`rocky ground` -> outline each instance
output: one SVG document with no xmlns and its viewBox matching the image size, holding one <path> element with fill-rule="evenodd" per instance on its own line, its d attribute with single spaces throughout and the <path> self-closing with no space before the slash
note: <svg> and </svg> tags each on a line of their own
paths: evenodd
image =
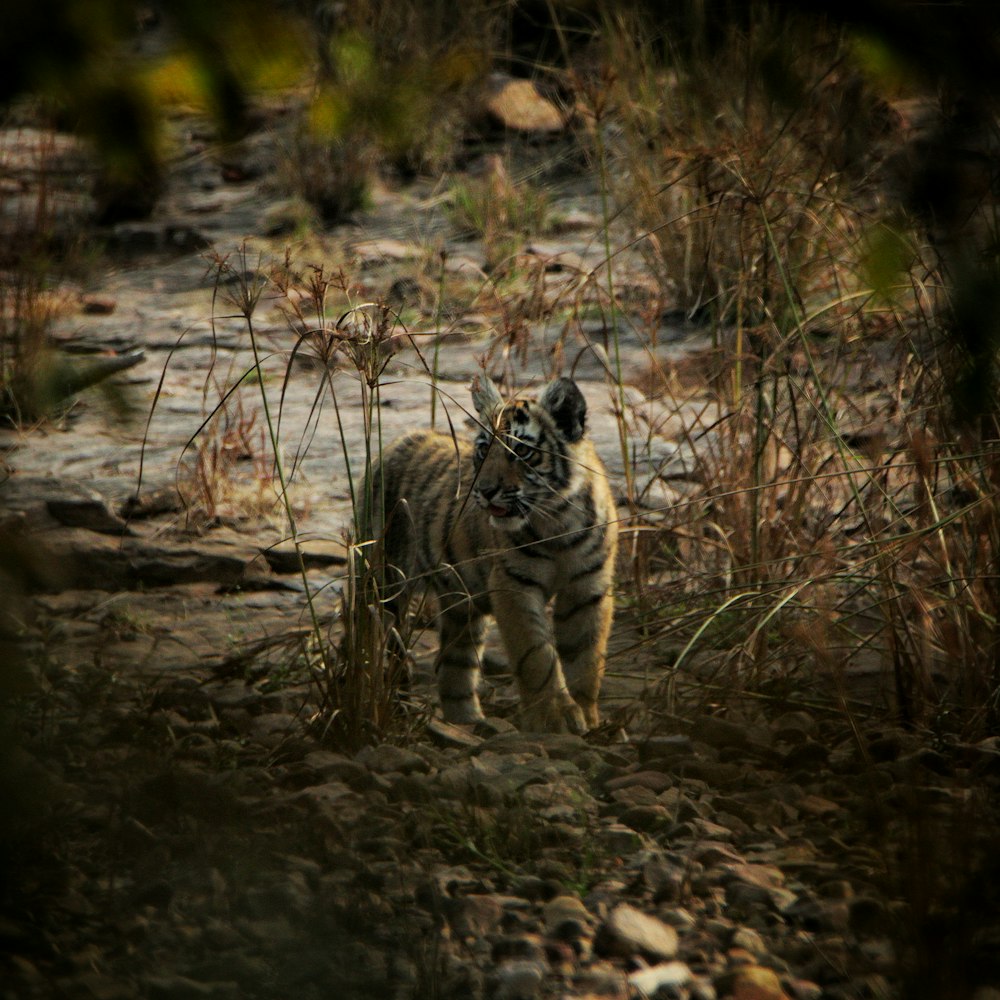
<svg viewBox="0 0 1000 1000">
<path fill-rule="evenodd" d="M 386 436 L 429 420 L 430 380 L 419 359 L 443 328 L 437 418 L 462 426 L 465 389 L 481 358 L 531 379 L 567 344 L 565 328 L 542 312 L 505 328 L 484 300 L 483 243 L 450 233 L 437 187 L 420 183 L 377 191 L 375 208 L 352 224 L 298 241 L 286 231 L 295 210 L 272 185 L 277 129 L 263 129 L 240 149 L 238 168 L 215 160 L 196 123 L 180 119 L 169 194 L 152 220 L 100 233 L 109 248 L 99 268 L 57 291 L 55 330 L 72 358 L 145 353 L 122 381 L 131 420 L 91 391 L 56 421 L 4 432 L 3 526 L 8 550 L 22 555 L 27 596 L 11 585 L 4 599 L 25 623 L 7 668 L 19 684 L 4 754 L 5 796 L 1 995 L 13 998 L 343 998 L 732 997 L 742 1000 L 1000 996 L 996 855 L 980 831 L 995 829 L 1000 743 L 931 745 L 855 706 L 843 711 L 788 700 L 705 706 L 680 717 L 659 710 L 651 693 L 669 658 L 655 649 L 639 662 L 618 638 L 604 704 L 626 722 L 588 738 L 521 734 L 511 725 L 509 684 L 493 676 L 489 723 L 472 733 L 421 718 L 396 742 L 337 752 L 311 723 L 318 697 L 293 649 L 305 619 L 303 587 L 315 588 L 320 614 L 335 615 L 351 507 L 345 467 L 362 461 L 364 411 L 356 379 L 340 370 L 335 381 L 346 450 L 327 394 L 320 422 L 310 416 L 322 379 L 313 365 L 296 366 L 287 384 L 289 299 L 265 296 L 255 317 L 273 402 L 282 394 L 286 467 L 297 466 L 292 500 L 308 561 L 304 582 L 278 515 L 255 389 L 229 401 L 232 435 L 212 430 L 184 449 L 205 417 L 252 363 L 247 329 L 225 297 L 261 253 L 280 261 L 285 244 L 298 243 L 299 263 L 349 268 L 353 302 L 393 295 L 421 353 L 405 344 L 385 372 L 382 414 Z M 596 196 L 580 173 L 560 168 L 558 139 L 533 154 L 550 161 L 560 227 L 531 248 L 544 295 L 556 300 L 602 260 Z M 636 469 L 651 505 L 669 502 L 690 464 L 679 428 L 710 404 L 696 387 L 668 413 L 634 392 Z M 592 406 L 592 430 L 616 480 L 625 476 L 600 358 L 585 329 L 573 341 L 577 374 Z M 659 360 L 694 355 L 708 346 L 696 332 L 662 328 Z M 621 358 L 630 382 L 640 385 L 651 358 L 626 331 Z M 440 260 L 454 304 L 427 308 L 435 279 L 427 259 Z M 621 254 L 615 281 L 645 295 L 635 258 Z M 233 256 L 217 287 L 205 251 Z M 6 147 L 31 147 L 23 130 Z"/>
</svg>

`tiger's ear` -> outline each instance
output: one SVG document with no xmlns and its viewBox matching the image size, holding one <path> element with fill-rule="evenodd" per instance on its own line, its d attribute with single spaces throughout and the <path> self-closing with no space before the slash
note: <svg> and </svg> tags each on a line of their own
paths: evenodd
<svg viewBox="0 0 1000 1000">
<path fill-rule="evenodd" d="M 539 404 L 550 413 L 563 436 L 570 442 L 575 442 L 581 439 L 585 431 L 586 421 L 586 402 L 576 383 L 568 377 L 560 377 L 547 384 L 539 398 Z"/>
<path fill-rule="evenodd" d="M 496 413 L 503 405 L 503 400 L 495 384 L 485 375 L 481 376 L 477 375 L 473 379 L 471 386 L 471 394 L 474 405 L 482 423 L 490 428 L 494 427 Z"/>
</svg>

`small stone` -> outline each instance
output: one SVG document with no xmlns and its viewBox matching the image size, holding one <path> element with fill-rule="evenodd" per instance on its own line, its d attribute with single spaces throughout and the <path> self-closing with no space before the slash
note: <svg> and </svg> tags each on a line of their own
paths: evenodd
<svg viewBox="0 0 1000 1000">
<path fill-rule="evenodd" d="M 636 806 L 647 806 L 656 803 L 656 794 L 648 788 L 638 785 L 630 785 L 610 791 L 610 795 L 614 802 L 625 808 Z"/>
<path fill-rule="evenodd" d="M 708 867 L 712 867 L 722 864 L 728 864 L 737 865 L 745 863 L 745 859 L 726 843 L 703 843 L 696 850 L 694 857 L 697 862 Z"/>
<path fill-rule="evenodd" d="M 678 935 L 676 930 L 659 919 L 648 915 L 628 904 L 620 904 L 614 908 L 600 928 L 595 943 L 595 950 L 603 954 L 628 958 L 639 955 L 658 960 L 671 960 L 677 955 Z"/>
<path fill-rule="evenodd" d="M 643 864 L 642 875 L 643 881 L 646 886 L 653 894 L 655 902 L 671 902 L 679 898 L 685 875 L 683 870 L 660 859 L 653 859 Z"/>
<path fill-rule="evenodd" d="M 640 970 L 629 975 L 628 982 L 631 989 L 640 997 L 655 998 L 661 990 L 670 991 L 669 996 L 675 996 L 677 991 L 687 986 L 692 980 L 692 972 L 685 963 L 678 961 L 671 961 Z"/>
<path fill-rule="evenodd" d="M 619 818 L 624 825 L 639 832 L 650 833 L 667 828 L 672 822 L 672 817 L 666 808 L 660 805 L 651 805 L 637 805 L 625 810 Z"/>
<path fill-rule="evenodd" d="M 540 962 L 515 960 L 500 965 L 494 973 L 495 987 L 492 993 L 493 1000 L 532 1000 L 539 995 L 548 967 Z"/>
<path fill-rule="evenodd" d="M 479 746 L 483 743 L 483 739 L 469 731 L 467 727 L 451 724 L 435 718 L 429 721 L 426 728 L 427 735 L 435 745 L 445 748 L 474 748 Z"/>
<path fill-rule="evenodd" d="M 731 829 L 706 819 L 698 818 L 690 821 L 692 830 L 699 840 L 706 841 L 725 841 L 733 839 L 734 834 Z"/>
<path fill-rule="evenodd" d="M 814 817 L 826 817 L 836 812 L 840 811 L 840 806 L 836 803 L 817 795 L 812 794 L 808 794 L 796 802 L 796 806 L 803 812 Z"/>
<path fill-rule="evenodd" d="M 600 828 L 598 836 L 602 850 L 615 855 L 624 856 L 634 853 L 642 848 L 643 844 L 641 835 L 622 823 L 614 823 Z"/>
<path fill-rule="evenodd" d="M 607 791 L 612 792 L 618 789 L 627 788 L 638 786 L 649 789 L 657 794 L 673 787 L 675 782 L 673 777 L 663 771 L 643 770 L 619 776 L 608 781 L 605 786 Z"/>
<path fill-rule="evenodd" d="M 817 728 L 816 719 L 808 712 L 795 710 L 785 713 L 771 723 L 771 728 L 776 739 L 783 740 L 787 742 L 799 742 L 808 737 L 816 734 Z"/>
<path fill-rule="evenodd" d="M 696 738 L 716 748 L 728 748 L 745 749 L 761 735 L 751 726 L 734 722 L 714 716 L 702 716 L 694 720 L 693 727 Z"/>
<path fill-rule="evenodd" d="M 813 772 L 818 769 L 827 767 L 830 759 L 830 749 L 819 742 L 807 741 L 802 744 L 793 747 L 783 759 L 783 766 L 794 769 L 799 772 Z"/>
<path fill-rule="evenodd" d="M 592 919 L 591 914 L 581 900 L 577 896 L 559 895 L 552 899 L 542 908 L 542 920 L 547 934 L 557 936 L 565 923 L 570 922 L 575 926 L 588 926 Z"/>
<path fill-rule="evenodd" d="M 691 738 L 685 735 L 675 735 L 664 737 L 652 737 L 637 746 L 640 760 L 646 762 L 674 761 L 680 758 L 689 758 L 693 752 L 693 744 Z"/>
<path fill-rule="evenodd" d="M 457 899 L 445 901 L 446 916 L 454 934 L 461 940 L 480 939 L 492 933 L 498 928 L 503 915 L 503 908 L 497 896 L 482 894 L 471 894 Z"/>
<path fill-rule="evenodd" d="M 597 960 L 578 972 L 574 978 L 574 985 L 579 992 L 561 994 L 562 1000 L 601 1000 L 625 1000 L 625 984 L 622 972 L 618 967 L 609 962 Z"/>
<path fill-rule="evenodd" d="M 788 1000 L 778 976 L 772 969 L 760 966 L 752 965 L 739 967 L 725 973 L 717 980 L 716 985 L 720 996 L 730 997 L 734 1000 Z"/>
<path fill-rule="evenodd" d="M 308 752 L 303 761 L 304 766 L 319 776 L 328 780 L 336 780 L 344 783 L 354 791 L 363 791 L 371 787 L 373 783 L 371 772 L 361 764 L 341 754 L 323 750 Z"/>
<path fill-rule="evenodd" d="M 734 948 L 743 949 L 752 955 L 758 957 L 768 954 L 768 948 L 761 935 L 755 930 L 745 927 L 738 927 L 734 931 L 730 940 L 730 947 Z"/>
<path fill-rule="evenodd" d="M 793 1000 L 820 1000 L 823 995 L 823 988 L 816 983 L 805 979 L 793 979 L 785 980 L 785 987 Z"/>
<path fill-rule="evenodd" d="M 534 963 L 545 962 L 545 948 L 540 935 L 527 933 L 515 935 L 506 935 L 495 940 L 492 947 L 491 954 L 492 960 L 499 965 L 522 961 Z"/>
<path fill-rule="evenodd" d="M 365 747 L 356 755 L 355 760 L 378 773 L 398 772 L 403 774 L 426 773 L 430 771 L 430 766 L 425 758 L 413 751 L 389 744 Z"/>
<path fill-rule="evenodd" d="M 784 876 L 780 869 L 772 865 L 742 863 L 740 864 L 728 864 L 721 866 L 726 874 L 726 881 L 737 881 L 747 884 L 769 888 L 784 885 Z"/>
</svg>

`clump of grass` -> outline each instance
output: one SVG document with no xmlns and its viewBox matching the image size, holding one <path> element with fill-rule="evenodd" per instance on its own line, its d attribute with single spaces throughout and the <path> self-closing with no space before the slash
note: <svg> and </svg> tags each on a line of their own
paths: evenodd
<svg viewBox="0 0 1000 1000">
<path fill-rule="evenodd" d="M 329 6 L 316 4 L 310 19 L 318 58 L 316 83 L 292 135 L 285 159 L 285 186 L 315 207 L 325 223 L 341 222 L 368 205 L 375 172 L 383 168 L 408 176 L 421 171 L 438 173 L 454 162 L 471 118 L 477 87 L 488 71 L 492 56 L 490 42 L 502 23 L 497 10 L 484 3 L 442 3 L 412 6 L 369 0 L 330 11 Z"/>
<path fill-rule="evenodd" d="M 224 386 L 216 384 L 217 401 L 199 429 L 188 442 L 192 455 L 178 463 L 178 491 L 184 503 L 188 526 L 196 529 L 229 521 L 265 517 L 273 511 L 275 505 L 272 471 L 265 444 L 265 429 L 258 426 L 258 411 L 246 407 L 246 385 Z"/>
<path fill-rule="evenodd" d="M 312 683 L 311 720 L 312 730 L 327 743 L 350 748 L 402 735 L 421 716 L 407 697 L 406 622 L 388 623 L 380 612 L 382 597 L 378 574 L 369 556 L 363 485 L 381 453 L 380 386 L 387 364 L 407 336 L 390 307 L 373 303 L 349 306 L 353 286 L 344 271 L 319 265 L 300 268 L 287 253 L 283 261 L 267 265 L 243 246 L 233 255 L 215 255 L 216 306 L 228 307 L 243 325 L 242 345 L 252 358 L 248 367 L 217 375 L 214 360 L 206 382 L 217 401 L 187 444 L 194 456 L 189 476 L 203 514 L 216 513 L 239 499 L 232 482 L 236 464 L 246 459 L 255 487 L 252 509 L 279 509 L 296 554 L 305 600 L 305 629 L 296 628 L 289 643 L 265 642 L 258 652 L 270 655 L 282 645 L 289 663 L 271 667 L 276 674 L 305 673 Z M 318 422 L 332 408 L 354 512 L 354 524 L 346 529 L 348 561 L 337 612 L 331 617 L 320 612 L 318 587 L 307 573 L 305 548 L 292 495 L 297 474 Z M 281 441 L 289 432 L 284 414 L 286 394 L 297 372 L 317 380 L 305 426 L 293 428 L 299 444 L 289 461 Z M 286 333 L 259 334 L 255 318 L 266 288 L 286 321 Z M 364 419 L 360 460 L 343 419 L 341 397 L 346 391 L 353 409 L 360 395 Z"/>
<path fill-rule="evenodd" d="M 519 182 L 512 178 L 504 161 L 498 154 L 488 158 L 483 176 L 456 183 L 451 190 L 450 210 L 453 221 L 460 230 L 473 233 L 483 240 L 486 272 L 494 271 L 511 258 L 530 235 L 542 235 L 549 226 L 550 212 L 547 192 L 526 180 Z"/>
<path fill-rule="evenodd" d="M 369 143 L 355 136 L 346 137 L 317 133 L 305 127 L 299 127 L 284 160 L 285 183 L 291 192 L 303 199 L 316 210 L 321 219 L 328 224 L 343 222 L 369 206 L 375 154 Z"/>
<path fill-rule="evenodd" d="M 51 276 L 56 267 L 53 253 L 56 193 L 53 189 L 56 157 L 55 133 L 40 123 L 21 140 L 26 148 L 34 146 L 28 174 L 22 180 L 33 185 L 31 197 L 13 205 L 2 204 L 7 195 L 0 195 L 0 208 L 4 217 L 3 234 L 4 247 L 0 254 L 0 416 L 14 425 L 30 422 L 49 414 L 59 402 L 54 369 L 51 330 L 59 305 L 50 292 Z M 7 161 L 7 149 L 1 149 L 0 161 Z M 18 173 L 17 151 L 12 173 Z"/>
<path fill-rule="evenodd" d="M 620 15 L 604 12 L 603 35 L 614 71 L 576 80 L 601 185 L 618 203 L 662 288 L 659 300 L 713 323 L 714 349 L 704 358 L 700 408 L 658 360 L 655 323 L 648 334 L 651 373 L 642 388 L 665 405 L 667 426 L 680 426 L 691 480 L 661 519 L 647 511 L 652 493 L 630 479 L 626 491 L 638 519 L 632 549 L 641 640 L 675 649 L 665 711 L 677 711 L 675 680 L 697 676 L 686 692 L 715 703 L 743 691 L 785 697 L 795 690 L 829 693 L 829 678 L 847 684 L 853 667 L 879 665 L 894 712 L 907 723 L 923 725 L 962 706 L 962 724 L 982 733 L 995 709 L 998 680 L 992 669 L 996 612 L 985 567 L 995 550 L 990 476 L 993 448 L 984 434 L 960 448 L 935 417 L 943 407 L 917 391 L 939 378 L 941 359 L 926 350 L 945 302 L 941 269 L 911 219 L 884 209 L 876 184 L 884 109 L 860 81 L 841 38 L 761 7 L 758 15 L 706 42 L 695 33 L 682 51 Z M 629 470 L 643 416 L 626 403 L 617 346 L 621 330 L 643 331 L 620 303 L 611 268 L 602 302 L 609 318 L 608 375 L 615 387 L 624 466 Z M 609 263 L 613 256 L 612 210 L 605 206 L 603 227 Z M 722 64 L 743 66 L 742 74 L 719 73 Z M 655 419 L 645 421 L 651 440 L 658 435 Z"/>
<path fill-rule="evenodd" d="M 640 246 L 652 272 L 678 309 L 691 316 L 756 324 L 789 308 L 781 279 L 784 270 L 802 300 L 835 299 L 844 294 L 841 262 L 858 259 L 860 233 L 876 201 L 870 173 L 875 161 L 851 152 L 875 144 L 879 122 L 877 102 L 853 74 L 840 39 L 760 5 L 747 27 L 734 24 L 711 49 L 695 40 L 687 52 L 672 46 L 655 24 L 643 22 L 639 29 L 625 18 L 611 20 L 605 32 L 615 73 L 603 96 L 617 124 L 608 150 L 615 163 L 608 180 L 620 209 L 642 235 Z"/>
<path fill-rule="evenodd" d="M 51 366 L 50 332 L 52 316 L 51 305 L 42 295 L 44 282 L 36 268 L 24 265 L 0 280 L 0 413 L 6 421 L 17 424 L 34 420 L 49 410 L 54 401 L 45 389 Z"/>
<path fill-rule="evenodd" d="M 317 5 L 313 18 L 319 59 L 319 84 L 314 108 L 327 125 L 345 137 L 365 136 L 377 148 L 380 162 L 406 175 L 421 171 L 437 173 L 448 167 L 459 153 L 475 101 L 477 86 L 489 71 L 494 52 L 503 51 L 502 36 L 506 25 L 503 9 L 484 1 L 443 0 L 431 4 L 403 5 L 386 0 L 365 0 L 339 8 L 332 18 L 327 5 Z"/>
</svg>

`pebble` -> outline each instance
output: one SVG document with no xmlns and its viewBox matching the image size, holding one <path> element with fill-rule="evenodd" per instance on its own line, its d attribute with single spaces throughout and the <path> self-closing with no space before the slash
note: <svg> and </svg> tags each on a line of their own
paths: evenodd
<svg viewBox="0 0 1000 1000">
<path fill-rule="evenodd" d="M 660 763 L 673 761 L 690 757 L 694 750 L 693 740 L 688 736 L 679 734 L 665 737 L 651 737 L 638 744 L 638 752 L 640 760 L 647 763 L 656 762 Z"/>
<path fill-rule="evenodd" d="M 547 933 L 558 936 L 568 922 L 574 929 L 589 926 L 592 921 L 592 916 L 582 901 L 577 896 L 560 895 L 555 897 L 545 904 L 542 910 L 542 921 Z"/>
<path fill-rule="evenodd" d="M 762 936 L 755 930 L 745 927 L 737 927 L 730 938 L 730 947 L 742 949 L 759 958 L 768 953 L 768 948 Z"/>
<path fill-rule="evenodd" d="M 430 765 L 424 757 L 414 751 L 390 744 L 379 744 L 374 746 L 367 746 L 357 753 L 354 759 L 358 763 L 378 773 L 384 774 L 394 772 L 403 774 L 426 773 L 430 771 Z"/>
<path fill-rule="evenodd" d="M 500 898 L 494 895 L 470 894 L 456 899 L 444 900 L 446 917 L 454 934 L 461 940 L 476 940 L 484 938 L 495 931 L 499 927 L 504 911 Z"/>
<path fill-rule="evenodd" d="M 539 995 L 548 969 L 546 964 L 536 961 L 519 961 L 515 960 L 500 964 L 494 972 L 494 987 L 491 994 L 493 1000 L 532 1000 Z"/>
<path fill-rule="evenodd" d="M 364 764 L 338 753 L 321 750 L 307 753 L 303 761 L 304 767 L 324 778 L 337 779 L 357 791 L 362 791 L 373 785 L 370 771 Z"/>
<path fill-rule="evenodd" d="M 805 979 L 790 978 L 784 980 L 784 984 L 787 991 L 794 1000 L 820 1000 L 823 995 L 823 988 L 816 983 Z"/>
<path fill-rule="evenodd" d="M 645 885 L 653 894 L 654 902 L 673 902 L 679 898 L 685 875 L 684 870 L 664 860 L 655 858 L 645 862 L 642 868 L 642 878 Z"/>
<path fill-rule="evenodd" d="M 665 829 L 673 823 L 673 818 L 666 808 L 660 805 L 637 805 L 623 811 L 619 817 L 622 824 L 634 830 L 645 833 L 652 833 L 658 830 Z"/>
<path fill-rule="evenodd" d="M 622 823 L 612 822 L 601 827 L 598 833 L 598 839 L 600 848 L 608 853 L 621 856 L 625 856 L 641 849 L 643 842 L 640 834 Z"/>
<path fill-rule="evenodd" d="M 650 998 L 654 1000 L 662 993 L 664 997 L 677 995 L 677 991 L 690 984 L 693 978 L 690 968 L 680 960 L 663 963 L 631 973 L 628 978 L 629 987 L 641 998 Z"/>
<path fill-rule="evenodd" d="M 609 956 L 614 955 L 626 958 L 639 955 L 656 960 L 668 960 L 676 957 L 678 946 L 678 935 L 675 929 L 658 918 L 648 915 L 629 904 L 620 904 L 613 909 L 598 930 L 594 945 L 597 952 Z"/>
<path fill-rule="evenodd" d="M 619 789 L 630 788 L 636 786 L 646 788 L 655 793 L 659 793 L 674 787 L 675 779 L 664 771 L 642 770 L 615 777 L 606 782 L 605 787 L 607 791 L 612 792 Z"/>
<path fill-rule="evenodd" d="M 737 967 L 725 973 L 716 980 L 715 984 L 719 997 L 730 997 L 734 1000 L 788 1000 L 777 973 L 772 969 L 755 965 Z"/>
</svg>

